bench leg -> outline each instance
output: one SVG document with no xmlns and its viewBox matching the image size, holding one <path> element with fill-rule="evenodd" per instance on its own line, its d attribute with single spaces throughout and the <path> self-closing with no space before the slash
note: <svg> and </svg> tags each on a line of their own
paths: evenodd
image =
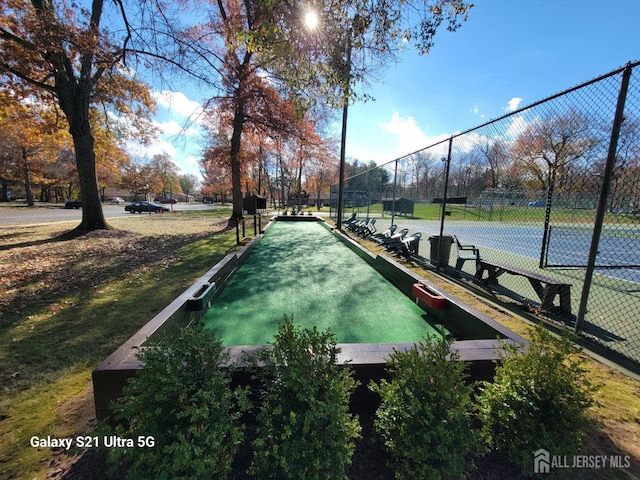
<svg viewBox="0 0 640 480">
<path fill-rule="evenodd" d="M 498 277 L 502 275 L 505 271 L 500 268 L 487 265 L 477 264 L 475 278 L 479 283 L 491 285 L 492 284 L 498 284 Z M 487 273 L 487 278 L 483 279 L 484 274 L 485 270 Z"/>
<path fill-rule="evenodd" d="M 548 291 L 548 286 L 545 288 L 539 280 L 533 278 L 527 277 L 531 285 L 535 291 L 539 298 L 543 304 L 544 309 L 545 298 L 548 297 L 551 292 Z M 555 293 L 550 297 L 551 305 L 552 305 L 553 300 Z"/>
<path fill-rule="evenodd" d="M 484 271 L 484 268 L 480 265 L 476 265 L 476 269 L 475 278 L 478 283 L 481 283 Z"/>
<path fill-rule="evenodd" d="M 505 271 L 498 267 L 492 267 L 487 269 L 488 275 L 486 282 L 490 284 L 498 284 L 498 277 L 500 277 Z"/>
<path fill-rule="evenodd" d="M 563 313 L 571 314 L 571 304 L 570 285 L 564 285 L 560 287 L 560 307 Z"/>
<path fill-rule="evenodd" d="M 541 301 L 541 308 L 547 311 L 551 310 L 554 306 L 554 300 L 556 296 L 559 292 L 560 287 L 557 285 L 548 285 L 544 288 L 543 293 L 540 297 Z"/>
</svg>

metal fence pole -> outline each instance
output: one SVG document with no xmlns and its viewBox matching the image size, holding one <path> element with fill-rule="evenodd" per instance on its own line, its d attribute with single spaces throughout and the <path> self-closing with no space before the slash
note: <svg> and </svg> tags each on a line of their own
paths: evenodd
<svg viewBox="0 0 640 480">
<path fill-rule="evenodd" d="M 580 329 L 584 320 L 593 274 L 607 204 L 607 200 L 613 175 L 616 158 L 619 135 L 621 126 L 624 120 L 624 110 L 628 88 L 632 70 L 631 64 L 627 64 L 623 72 L 619 94 L 612 129 L 606 163 L 596 212 L 594 230 L 593 232 L 581 298 L 578 312 L 574 329 L 577 333 Z"/>
<path fill-rule="evenodd" d="M 392 208 L 391 225 L 395 224 L 394 223 L 395 217 L 395 206 L 396 194 L 397 176 L 398 164 L 398 160 L 395 161 L 394 181 L 393 185 L 392 204 Z"/>
<path fill-rule="evenodd" d="M 442 201 L 441 217 L 440 230 L 438 242 L 438 250 L 436 266 L 439 270 L 441 268 L 441 264 L 440 260 L 442 249 L 442 240 L 444 228 L 444 224 L 446 212 L 446 205 L 447 193 L 451 160 L 452 148 L 453 137 L 449 138 L 448 156 L 442 160 L 446 161 L 445 168 L 445 174 L 443 190 Z"/>
<path fill-rule="evenodd" d="M 372 201 L 371 188 L 371 171 L 369 171 L 367 179 L 367 212 L 366 216 L 368 220 L 370 216 L 370 206 Z"/>
</svg>

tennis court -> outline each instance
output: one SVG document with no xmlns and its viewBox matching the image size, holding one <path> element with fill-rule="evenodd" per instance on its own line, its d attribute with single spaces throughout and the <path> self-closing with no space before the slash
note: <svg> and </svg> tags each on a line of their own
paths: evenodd
<svg viewBox="0 0 640 480">
<path fill-rule="evenodd" d="M 512 257 L 513 264 L 533 269 L 538 269 L 543 236 L 543 225 L 520 225 L 512 223 L 485 223 L 457 221 L 448 221 L 445 225 L 445 233 L 457 235 L 463 243 L 471 243 L 479 247 L 482 258 L 506 261 L 505 256 Z M 640 233 L 629 229 L 602 233 L 597 260 L 597 275 L 610 277 L 624 283 L 640 284 L 640 270 L 636 261 L 630 262 L 629 254 L 634 252 L 637 260 L 640 255 Z M 569 268 L 584 268 L 587 262 L 591 239 L 591 233 L 587 228 L 577 229 L 551 229 L 547 263 L 550 268 L 545 269 L 545 274 L 553 275 L 555 271 L 563 275 L 569 270 L 553 268 L 559 266 Z M 425 237 L 439 233 L 440 221 L 409 220 L 396 218 L 398 228 L 409 228 L 411 232 L 422 231 Z M 387 226 L 386 219 L 382 219 L 378 228 L 382 229 Z M 428 244 L 420 248 L 422 253 L 426 257 Z M 637 288 L 630 286 L 621 286 L 622 290 Z"/>
<path fill-rule="evenodd" d="M 598 253 L 596 259 L 596 265 L 601 268 L 630 270 L 634 280 L 640 283 L 640 232 L 636 226 L 609 228 L 602 231 L 598 247 Z M 582 226 L 569 225 L 565 226 L 554 226 L 550 228 L 546 264 L 550 266 L 584 267 L 587 263 L 593 231 L 593 225 Z M 615 276 L 615 269 L 608 274 Z"/>
</svg>

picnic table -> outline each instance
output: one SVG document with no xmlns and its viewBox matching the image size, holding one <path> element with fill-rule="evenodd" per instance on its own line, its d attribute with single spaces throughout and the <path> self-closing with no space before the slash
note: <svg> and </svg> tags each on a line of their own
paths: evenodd
<svg viewBox="0 0 640 480">
<path fill-rule="evenodd" d="M 570 284 L 539 273 L 514 266 L 505 264 L 489 260 L 478 259 L 475 278 L 478 283 L 490 285 L 499 284 L 498 278 L 505 273 L 513 275 L 522 276 L 526 277 L 538 296 L 541 302 L 541 309 L 549 311 L 557 309 L 564 313 L 571 314 L 571 309 Z M 559 306 L 555 307 L 554 302 L 556 296 L 559 296 Z"/>
</svg>

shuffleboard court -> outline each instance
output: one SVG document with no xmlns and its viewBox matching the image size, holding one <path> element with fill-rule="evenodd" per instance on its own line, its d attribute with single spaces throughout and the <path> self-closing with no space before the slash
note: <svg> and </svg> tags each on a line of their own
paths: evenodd
<svg viewBox="0 0 640 480">
<path fill-rule="evenodd" d="M 337 343 L 382 343 L 419 342 L 429 335 L 441 335 L 429 322 L 428 314 L 390 283 L 373 268 L 316 222 L 275 222 L 268 230 L 260 243 L 243 264 L 202 318 L 206 328 L 215 329 L 225 345 L 263 345 L 271 342 L 284 315 L 293 316 L 294 323 L 306 327 L 315 326 L 322 330 L 330 329 L 336 336 Z"/>
</svg>

